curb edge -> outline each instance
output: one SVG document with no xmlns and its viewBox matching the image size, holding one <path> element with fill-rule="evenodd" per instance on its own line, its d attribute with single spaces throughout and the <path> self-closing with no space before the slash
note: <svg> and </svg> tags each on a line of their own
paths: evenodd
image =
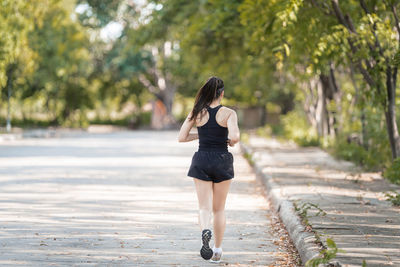
<svg viewBox="0 0 400 267">
<path fill-rule="evenodd" d="M 293 203 L 288 200 L 280 193 L 279 186 L 274 182 L 269 174 L 262 172 L 262 167 L 256 162 L 252 166 L 257 176 L 261 178 L 262 183 L 267 194 L 270 197 L 273 207 L 281 219 L 300 256 L 303 265 L 309 260 L 317 257 L 320 255 L 319 248 L 316 244 L 317 240 L 314 234 L 306 231 L 297 214 L 295 211 Z M 241 151 L 250 155 L 253 155 L 251 148 L 241 142 L 240 143 Z"/>
</svg>

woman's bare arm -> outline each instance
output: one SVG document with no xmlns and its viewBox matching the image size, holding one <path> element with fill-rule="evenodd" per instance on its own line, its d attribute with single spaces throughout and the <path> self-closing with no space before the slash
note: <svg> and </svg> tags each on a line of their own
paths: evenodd
<svg viewBox="0 0 400 267">
<path fill-rule="evenodd" d="M 190 131 L 194 125 L 195 121 L 196 120 L 189 120 L 189 117 L 190 119 L 192 113 L 190 111 L 190 113 L 185 120 L 182 126 L 181 127 L 178 137 L 178 141 L 181 142 L 187 142 L 198 139 L 198 134 L 196 133 L 190 133 Z"/>
<path fill-rule="evenodd" d="M 229 145 L 232 146 L 233 146 L 240 141 L 240 133 L 238 125 L 238 121 L 236 112 L 233 109 L 230 114 L 227 121 L 228 133 Z"/>
</svg>

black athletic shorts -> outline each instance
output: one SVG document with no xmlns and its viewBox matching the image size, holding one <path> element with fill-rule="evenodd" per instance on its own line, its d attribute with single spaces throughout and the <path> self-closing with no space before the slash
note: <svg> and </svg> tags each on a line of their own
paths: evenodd
<svg viewBox="0 0 400 267">
<path fill-rule="evenodd" d="M 225 151 L 198 151 L 193 154 L 191 165 L 187 175 L 191 177 L 197 178 L 206 181 L 211 181 L 216 183 L 220 182 L 234 178 L 233 157 L 232 153 Z"/>
</svg>

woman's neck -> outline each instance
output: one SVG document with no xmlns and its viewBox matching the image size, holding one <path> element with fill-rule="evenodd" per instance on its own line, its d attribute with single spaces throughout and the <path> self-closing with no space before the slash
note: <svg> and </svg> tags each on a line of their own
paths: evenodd
<svg viewBox="0 0 400 267">
<path fill-rule="evenodd" d="M 208 105 L 212 108 L 213 108 L 219 105 L 220 105 L 221 100 L 220 99 L 216 99 L 218 100 L 215 100 Z"/>
</svg>

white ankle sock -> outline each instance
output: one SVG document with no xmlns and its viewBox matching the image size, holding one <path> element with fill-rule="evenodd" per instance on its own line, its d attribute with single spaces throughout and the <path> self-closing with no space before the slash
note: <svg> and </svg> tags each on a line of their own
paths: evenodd
<svg viewBox="0 0 400 267">
<path fill-rule="evenodd" d="M 217 248 L 216 248 L 214 244 L 213 248 L 213 252 L 221 253 L 222 252 L 222 248 L 221 247 Z"/>
</svg>

